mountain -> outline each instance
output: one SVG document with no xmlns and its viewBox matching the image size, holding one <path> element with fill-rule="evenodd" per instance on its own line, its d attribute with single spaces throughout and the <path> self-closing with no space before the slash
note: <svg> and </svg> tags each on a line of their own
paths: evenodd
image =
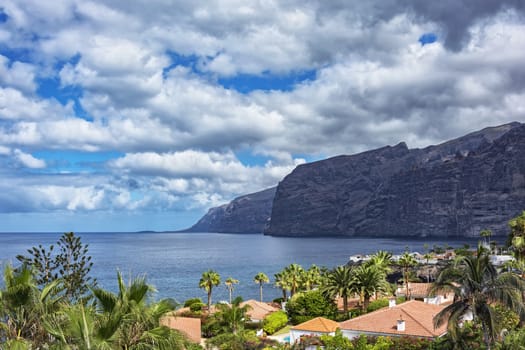
<svg viewBox="0 0 525 350">
<path fill-rule="evenodd" d="M 487 128 L 441 144 L 420 149 L 409 149 L 405 142 L 357 154 L 339 156 L 299 166 L 279 183 L 278 187 L 236 198 L 228 204 L 210 209 L 206 215 L 186 232 L 223 232 L 242 233 L 263 232 L 268 235 L 283 236 L 321 236 L 406 237 L 475 237 L 484 229 L 491 229 L 494 235 L 508 234 L 507 221 L 525 211 L 525 124 L 511 123 L 502 126 Z"/>
<path fill-rule="evenodd" d="M 194 225 L 190 228 L 183 232 L 207 232 L 230 233 L 261 233 L 270 218 L 272 202 L 274 197 L 276 188 L 274 187 L 259 192 L 246 195 L 236 198 L 229 203 L 211 209 Z"/>
<path fill-rule="evenodd" d="M 340 156 L 299 166 L 281 181 L 275 195 L 270 222 L 264 234 L 280 236 L 316 236 L 323 235 L 385 237 L 416 236 L 421 237 L 477 237 L 482 229 L 491 229 L 495 235 L 507 234 L 507 221 L 525 209 L 525 126 L 516 122 L 506 125 L 485 129 L 436 146 L 411 150 L 403 143 L 349 156 Z"/>
</svg>

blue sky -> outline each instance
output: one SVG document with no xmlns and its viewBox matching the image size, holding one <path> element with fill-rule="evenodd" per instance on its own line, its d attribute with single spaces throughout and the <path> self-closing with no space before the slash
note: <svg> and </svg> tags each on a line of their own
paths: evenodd
<svg viewBox="0 0 525 350">
<path fill-rule="evenodd" d="M 339 4 L 324 1 L 250 2 L 235 1 L 174 2 L 156 1 L 4 0 L 0 7 L 0 231 L 113 231 L 174 230 L 189 227 L 211 207 L 225 203 L 237 196 L 274 186 L 299 164 L 341 154 L 349 154 L 404 141 L 411 147 L 425 147 L 486 127 L 525 120 L 525 85 L 523 75 L 525 36 L 524 7 L 513 1 L 414 2 L 402 0 L 349 1 Z"/>
</svg>

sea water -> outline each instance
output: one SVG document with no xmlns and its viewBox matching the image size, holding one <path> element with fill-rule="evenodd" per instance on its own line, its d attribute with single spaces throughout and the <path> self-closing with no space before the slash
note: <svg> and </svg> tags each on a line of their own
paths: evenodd
<svg viewBox="0 0 525 350">
<path fill-rule="evenodd" d="M 402 253 L 406 249 L 423 253 L 425 243 L 431 248 L 435 245 L 459 247 L 465 244 L 476 245 L 477 240 L 442 240 L 362 238 L 294 238 L 265 236 L 261 234 L 176 233 L 77 233 L 85 244 L 89 244 L 89 254 L 94 264 L 91 273 L 97 279 L 100 286 L 114 291 L 117 289 L 116 278 L 117 270 L 122 273 L 126 281 L 139 275 L 146 275 L 148 283 L 154 285 L 157 290 L 155 299 L 170 297 L 180 302 L 192 297 L 199 297 L 206 301 L 206 292 L 198 287 L 200 277 L 205 270 L 212 269 L 219 273 L 223 282 L 229 276 L 241 281 L 234 288 L 234 296 L 241 296 L 245 299 L 259 299 L 259 288 L 252 278 L 259 272 L 264 272 L 272 281 L 263 287 L 264 300 L 269 301 L 282 295 L 281 291 L 273 286 L 274 274 L 293 262 L 307 268 L 312 264 L 329 268 L 347 263 L 350 256 L 357 254 L 371 254 L 379 250 L 386 250 L 396 254 Z M 0 266 L 9 263 L 16 266 L 18 262 L 15 257 L 19 254 L 27 254 L 27 249 L 40 244 L 47 248 L 61 237 L 61 233 L 0 233 Z M 213 301 L 227 300 L 229 295 L 223 283 L 213 290 Z"/>
</svg>

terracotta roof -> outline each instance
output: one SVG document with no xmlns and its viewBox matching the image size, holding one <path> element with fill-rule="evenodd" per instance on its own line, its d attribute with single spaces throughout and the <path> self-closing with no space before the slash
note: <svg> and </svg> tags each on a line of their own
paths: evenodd
<svg viewBox="0 0 525 350">
<path fill-rule="evenodd" d="M 174 316 L 167 316 L 161 319 L 161 324 L 173 329 L 178 330 L 185 334 L 191 342 L 200 343 L 201 341 L 201 320 L 198 318 L 193 318 Z"/>
<path fill-rule="evenodd" d="M 408 287 L 410 292 L 410 296 L 416 298 L 423 298 L 428 296 L 429 295 L 429 291 L 432 285 L 432 283 L 419 283 L 409 282 Z M 403 286 L 400 286 L 396 292 L 396 295 L 400 296 L 404 296 L 406 292 L 406 288 L 403 284 Z"/>
<path fill-rule="evenodd" d="M 428 304 L 420 301 L 412 300 L 392 307 L 386 307 L 341 323 L 340 328 L 344 330 L 348 330 L 395 335 L 405 335 L 421 337 L 435 337 L 443 335 L 446 331 L 446 323 L 437 329 L 434 329 L 433 322 L 433 317 L 445 307 L 441 305 Z M 397 322 L 400 318 L 405 321 L 405 331 L 397 331 Z"/>
<path fill-rule="evenodd" d="M 339 328 L 339 323 L 322 317 L 318 317 L 313 319 L 292 327 L 291 330 L 300 330 L 316 332 L 322 332 L 327 333 L 334 332 Z"/>
<path fill-rule="evenodd" d="M 280 310 L 280 309 L 271 305 L 257 301 L 253 299 L 251 299 L 241 303 L 240 306 L 248 305 L 250 307 L 247 314 L 251 319 L 256 320 L 261 320 L 271 313 L 275 312 Z"/>
</svg>

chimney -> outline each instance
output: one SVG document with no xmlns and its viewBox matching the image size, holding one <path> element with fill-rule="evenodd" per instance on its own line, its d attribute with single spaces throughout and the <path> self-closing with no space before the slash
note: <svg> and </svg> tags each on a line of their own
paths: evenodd
<svg viewBox="0 0 525 350">
<path fill-rule="evenodd" d="M 396 299 L 394 298 L 390 298 L 389 301 L 389 308 L 395 307 L 396 305 Z"/>
<path fill-rule="evenodd" d="M 397 321 L 397 331 L 402 332 L 406 331 L 405 330 L 405 322 L 402 318 L 402 315 L 400 315 L 400 319 L 398 320 Z"/>
</svg>

